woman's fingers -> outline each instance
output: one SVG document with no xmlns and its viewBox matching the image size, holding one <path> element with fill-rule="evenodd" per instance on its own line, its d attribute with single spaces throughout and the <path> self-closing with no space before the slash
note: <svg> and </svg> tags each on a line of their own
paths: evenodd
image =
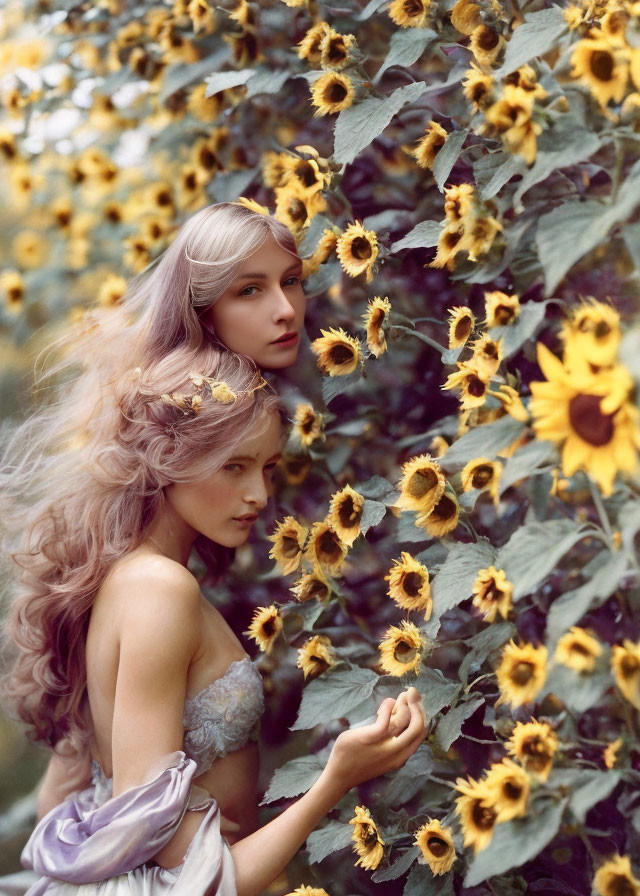
<svg viewBox="0 0 640 896">
<path fill-rule="evenodd" d="M 386 698 L 381 704 L 378 709 L 376 722 L 361 729 L 360 733 L 363 743 L 373 743 L 381 739 L 387 735 L 390 718 L 396 702 L 393 698 Z"/>
<path fill-rule="evenodd" d="M 399 750 L 407 749 L 416 741 L 418 745 L 425 737 L 427 729 L 426 715 L 420 694 L 416 691 L 417 696 L 408 694 L 408 707 L 410 714 L 410 719 L 408 724 L 404 730 L 395 738 L 395 747 Z"/>
<path fill-rule="evenodd" d="M 410 719 L 410 711 L 408 703 L 408 696 L 407 692 L 402 692 L 396 700 L 390 719 L 388 734 L 392 736 L 396 736 L 404 730 L 409 723 Z"/>
</svg>

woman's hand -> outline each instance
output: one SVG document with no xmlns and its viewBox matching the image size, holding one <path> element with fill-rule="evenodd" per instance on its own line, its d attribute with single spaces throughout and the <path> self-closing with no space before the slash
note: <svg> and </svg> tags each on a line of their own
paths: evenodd
<svg viewBox="0 0 640 896">
<path fill-rule="evenodd" d="M 426 735 L 428 727 L 421 696 L 415 687 L 411 687 L 395 700 L 391 697 L 384 700 L 378 710 L 376 722 L 365 727 L 355 728 L 341 733 L 336 740 L 323 774 L 345 792 L 359 784 L 392 770 L 400 768 L 417 749 Z M 395 709 L 395 718 L 391 719 Z"/>
</svg>

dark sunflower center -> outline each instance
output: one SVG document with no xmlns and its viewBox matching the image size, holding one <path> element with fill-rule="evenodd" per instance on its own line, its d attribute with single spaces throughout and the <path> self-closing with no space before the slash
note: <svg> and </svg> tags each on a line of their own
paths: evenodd
<svg viewBox="0 0 640 896">
<path fill-rule="evenodd" d="M 375 830 L 369 826 L 362 826 L 362 832 L 361 837 L 362 841 L 366 846 L 370 848 L 374 846 L 377 842 L 377 834 Z"/>
<path fill-rule="evenodd" d="M 339 366 L 352 362 L 354 355 L 353 349 L 349 346 L 342 343 L 332 346 L 329 353 L 332 363 Z"/>
<path fill-rule="evenodd" d="M 296 556 L 300 551 L 300 547 L 296 539 L 292 536 L 282 536 L 281 544 L 282 552 L 285 557 L 292 558 Z"/>
<path fill-rule="evenodd" d="M 437 486 L 438 478 L 436 472 L 429 468 L 417 470 L 410 478 L 407 488 L 408 493 L 413 497 L 417 499 L 421 499 Z"/>
<path fill-rule="evenodd" d="M 422 15 L 424 10 L 422 0 L 405 0 L 403 7 L 405 12 L 407 16 L 412 17 L 416 17 Z"/>
<path fill-rule="evenodd" d="M 534 666 L 531 662 L 523 661 L 519 661 L 513 668 L 511 672 L 511 680 L 516 684 L 522 686 L 526 685 L 531 679 L 534 673 Z"/>
<path fill-rule="evenodd" d="M 608 324 L 604 321 L 599 321 L 594 328 L 594 332 L 595 338 L 599 340 L 606 339 L 609 335 L 611 333 L 611 329 Z"/>
<path fill-rule="evenodd" d="M 483 488 L 491 482 L 493 478 L 493 468 L 488 465 L 481 465 L 474 469 L 472 476 L 472 484 L 474 488 Z"/>
<path fill-rule="evenodd" d="M 336 536 L 330 531 L 325 531 L 319 538 L 317 547 L 318 549 L 318 554 L 323 555 L 331 561 L 335 560 L 339 557 L 341 552 Z"/>
<path fill-rule="evenodd" d="M 331 41 L 329 45 L 327 55 L 333 64 L 338 63 L 346 59 L 347 53 L 343 38 L 339 37 Z"/>
<path fill-rule="evenodd" d="M 371 319 L 371 326 L 376 329 L 379 329 L 382 325 L 385 318 L 385 314 L 384 310 L 380 309 L 376 309 Z"/>
<path fill-rule="evenodd" d="M 475 826 L 481 830 L 490 830 L 495 824 L 496 813 L 491 808 L 482 806 L 481 801 L 477 800 L 474 804 L 472 812 L 472 818 Z"/>
<path fill-rule="evenodd" d="M 315 418 L 312 414 L 308 414 L 301 423 L 300 426 L 301 430 L 306 434 L 308 434 L 312 431 L 315 420 Z"/>
<path fill-rule="evenodd" d="M 487 27 L 482 27 L 479 36 L 478 44 L 480 48 L 486 51 L 492 51 L 496 46 L 499 39 L 498 33 L 494 29 Z"/>
<path fill-rule="evenodd" d="M 394 648 L 394 657 L 398 663 L 408 664 L 416 657 L 417 649 L 415 645 L 403 639 L 399 639 Z"/>
<path fill-rule="evenodd" d="M 503 326 L 509 323 L 509 321 L 514 317 L 514 309 L 505 305 L 497 305 L 494 312 L 494 317 L 498 325 Z"/>
<path fill-rule="evenodd" d="M 519 800 L 522 794 L 522 787 L 518 785 L 511 781 L 507 781 L 503 787 L 503 791 L 506 797 L 511 800 L 515 801 Z"/>
<path fill-rule="evenodd" d="M 363 237 L 355 237 L 351 243 L 351 253 L 353 257 L 359 260 L 364 260 L 370 258 L 372 254 L 372 248 L 369 240 Z"/>
<path fill-rule="evenodd" d="M 307 217 L 307 209 L 305 204 L 301 199 L 293 198 L 289 201 L 288 209 L 290 217 L 295 221 L 304 222 Z"/>
<path fill-rule="evenodd" d="M 467 391 L 474 397 L 480 397 L 484 395 L 486 390 L 486 385 L 481 379 L 474 374 L 471 374 L 465 379 Z"/>
<path fill-rule="evenodd" d="M 471 93 L 473 102 L 478 103 L 488 95 L 489 91 L 488 87 L 485 83 L 479 82 L 473 86 Z"/>
<path fill-rule="evenodd" d="M 495 582 L 492 581 L 486 588 L 483 596 L 484 600 L 493 603 L 498 602 L 502 595 L 502 592 L 496 587 Z"/>
<path fill-rule="evenodd" d="M 471 319 L 467 314 L 457 322 L 454 331 L 455 336 L 458 340 L 467 338 L 471 330 Z"/>
<path fill-rule="evenodd" d="M 326 89 L 325 96 L 326 97 L 325 102 L 336 104 L 343 102 L 347 95 L 347 89 L 343 83 L 337 80 L 332 82 Z"/>
<path fill-rule="evenodd" d="M 640 667 L 640 663 L 637 658 L 629 655 L 625 655 L 622 660 L 620 665 L 621 673 L 624 678 L 630 678 L 637 674 Z"/>
<path fill-rule="evenodd" d="M 432 512 L 433 515 L 438 518 L 445 521 L 451 519 L 455 516 L 457 510 L 456 505 L 451 499 L 446 496 L 442 496 L 442 497 Z"/>
<path fill-rule="evenodd" d="M 275 632 L 275 626 L 273 618 L 269 618 L 264 622 L 262 626 L 263 634 L 267 637 L 271 637 Z"/>
<path fill-rule="evenodd" d="M 419 595 L 422 582 L 422 576 L 416 572 L 408 572 L 403 575 L 402 584 L 403 589 L 410 598 L 414 598 Z"/>
<path fill-rule="evenodd" d="M 449 232 L 445 235 L 444 242 L 445 248 L 453 249 L 462 238 L 464 233 L 463 229 L 461 229 L 453 232 Z M 459 211 L 457 214 L 459 215 Z"/>
<path fill-rule="evenodd" d="M 449 847 L 448 843 L 441 838 L 433 835 L 428 838 L 427 845 L 430 852 L 437 858 L 443 857 L 448 851 Z"/>
<path fill-rule="evenodd" d="M 311 465 L 310 461 L 307 457 L 302 456 L 298 457 L 294 457 L 287 459 L 286 464 L 288 470 L 290 474 L 295 476 Z"/>
<path fill-rule="evenodd" d="M 591 651 L 583 644 L 577 641 L 573 641 L 569 648 L 571 652 L 579 654 L 586 657 L 591 657 L 592 655 Z"/>
<path fill-rule="evenodd" d="M 548 763 L 550 756 L 543 742 L 536 736 L 524 741 L 521 748 L 523 755 L 527 757 L 527 765 L 538 771 L 542 771 Z"/>
<path fill-rule="evenodd" d="M 320 673 L 324 671 L 328 668 L 328 664 L 324 658 L 317 656 L 313 655 L 309 657 L 310 662 L 314 665 L 314 670 Z"/>
<path fill-rule="evenodd" d="M 609 444 L 613 438 L 614 432 L 613 414 L 603 414 L 600 408 L 600 396 L 579 394 L 569 401 L 569 418 L 571 425 L 578 436 L 588 443 L 597 447 Z"/>
<path fill-rule="evenodd" d="M 625 875 L 621 874 L 614 874 L 609 880 L 609 885 L 607 889 L 609 896 L 635 896 L 636 892 L 636 889 Z"/>
<path fill-rule="evenodd" d="M 316 184 L 318 179 L 316 170 L 308 161 L 302 160 L 297 165 L 295 170 L 296 176 L 308 189 Z"/>
<path fill-rule="evenodd" d="M 487 342 L 483 348 L 483 352 L 484 356 L 493 359 L 498 359 L 498 354 L 497 345 L 493 342 Z"/>
<path fill-rule="evenodd" d="M 596 50 L 592 52 L 590 59 L 590 69 L 593 75 L 599 80 L 603 82 L 607 82 L 611 80 L 614 71 L 615 65 L 613 57 L 611 53 L 605 50 Z"/>
<path fill-rule="evenodd" d="M 338 514 L 341 523 L 344 528 L 353 528 L 359 525 L 362 514 L 362 510 L 355 507 L 353 500 L 351 496 L 347 496 L 342 502 L 339 509 Z"/>
<path fill-rule="evenodd" d="M 444 144 L 447 139 L 442 135 L 438 133 L 434 135 L 431 139 L 431 145 L 434 151 L 434 155 Z"/>
<path fill-rule="evenodd" d="M 322 582 L 320 580 L 314 579 L 307 587 L 306 591 L 309 598 L 314 597 L 324 597 L 327 593 L 327 586 Z"/>
</svg>

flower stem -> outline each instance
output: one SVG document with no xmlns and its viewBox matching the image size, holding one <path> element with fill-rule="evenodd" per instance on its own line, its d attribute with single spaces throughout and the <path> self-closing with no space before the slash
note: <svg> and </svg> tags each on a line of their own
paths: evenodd
<svg viewBox="0 0 640 896">
<path fill-rule="evenodd" d="M 603 530 L 607 537 L 607 541 L 610 549 L 613 549 L 613 535 L 611 527 L 604 505 L 597 488 L 589 476 L 589 484 L 594 504 L 596 508 Z"/>
</svg>

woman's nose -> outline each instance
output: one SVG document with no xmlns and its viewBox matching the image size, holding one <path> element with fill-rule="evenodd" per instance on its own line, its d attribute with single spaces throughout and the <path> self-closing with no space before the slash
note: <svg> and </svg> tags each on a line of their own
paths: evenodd
<svg viewBox="0 0 640 896">
<path fill-rule="evenodd" d="M 290 322 L 294 320 L 295 316 L 295 310 L 285 292 L 279 287 L 276 292 L 273 308 L 274 320 L 276 323 L 281 321 Z"/>
<path fill-rule="evenodd" d="M 266 505 L 269 497 L 266 484 L 263 477 L 261 476 L 254 479 L 245 493 L 244 500 L 248 503 L 255 505 L 258 510 L 263 509 Z"/>
</svg>

